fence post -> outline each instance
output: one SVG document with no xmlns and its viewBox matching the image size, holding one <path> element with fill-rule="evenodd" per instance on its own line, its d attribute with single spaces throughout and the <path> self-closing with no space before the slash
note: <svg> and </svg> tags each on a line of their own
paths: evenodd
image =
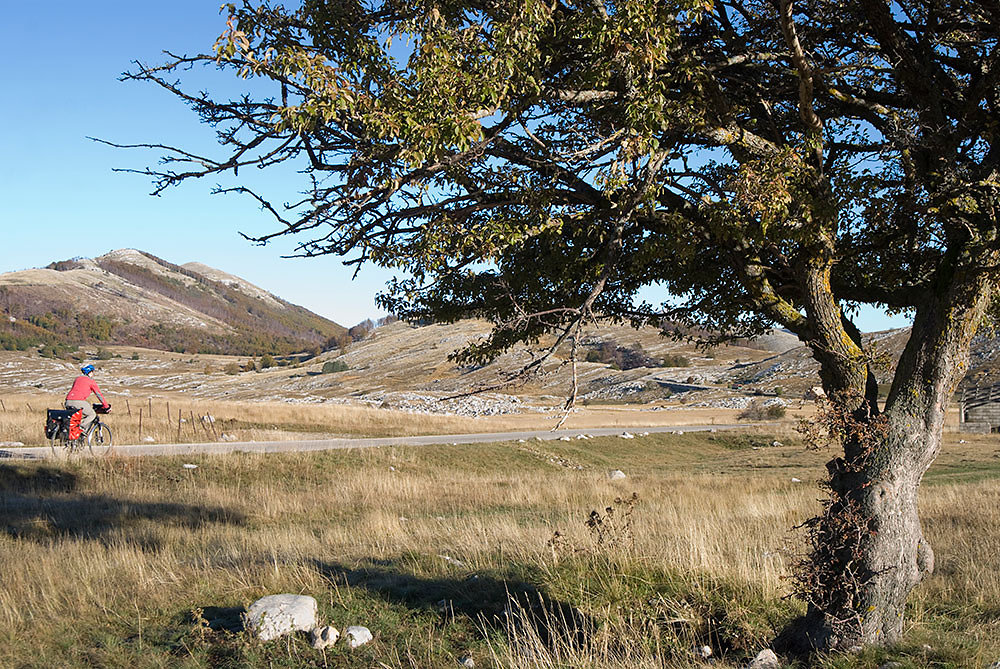
<svg viewBox="0 0 1000 669">
<path fill-rule="evenodd" d="M 140 442 L 142 439 L 142 429 L 143 415 L 142 406 L 139 409 L 139 417 L 138 434 L 138 438 Z"/>
<path fill-rule="evenodd" d="M 126 397 L 126 403 L 128 415 L 130 417 L 132 416 L 130 408 L 129 400 Z"/>
</svg>

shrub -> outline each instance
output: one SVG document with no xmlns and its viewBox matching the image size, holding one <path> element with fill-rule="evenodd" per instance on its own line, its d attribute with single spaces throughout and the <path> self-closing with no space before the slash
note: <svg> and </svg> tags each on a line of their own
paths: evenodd
<svg viewBox="0 0 1000 669">
<path fill-rule="evenodd" d="M 259 365 L 259 369 L 265 369 L 273 367 L 275 364 L 274 358 L 269 354 L 264 354 L 260 359 Z"/>
<path fill-rule="evenodd" d="M 223 370 L 227 375 L 237 375 L 241 370 L 240 364 L 234 362 L 226 364 Z"/>
<path fill-rule="evenodd" d="M 678 354 L 667 354 L 662 360 L 662 366 L 667 367 L 686 367 L 690 366 L 690 360 L 685 356 Z"/>
<path fill-rule="evenodd" d="M 786 409 L 783 405 L 775 403 L 767 405 L 763 402 L 759 400 L 754 400 L 744 411 L 739 414 L 738 419 L 743 420 L 759 421 L 766 420 L 776 420 L 782 418 L 786 415 Z"/>
<path fill-rule="evenodd" d="M 102 348 L 98 348 L 95 356 L 97 360 L 109 360 L 114 356 L 111 352 L 106 349 Z"/>
<path fill-rule="evenodd" d="M 135 352 L 131 355 L 131 360 L 135 361 L 140 359 L 139 353 Z"/>
<path fill-rule="evenodd" d="M 328 361 L 323 365 L 322 370 L 323 374 L 345 371 L 349 368 L 347 364 L 339 360 L 335 360 L 333 361 Z"/>
</svg>

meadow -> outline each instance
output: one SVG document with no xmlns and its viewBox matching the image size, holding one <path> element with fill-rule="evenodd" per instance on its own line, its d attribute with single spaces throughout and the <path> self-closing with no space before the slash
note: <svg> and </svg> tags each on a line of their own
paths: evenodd
<svg viewBox="0 0 1000 669">
<path fill-rule="evenodd" d="M 819 478 L 831 453 L 806 450 L 791 431 L 661 435 L 643 438 L 370 449 L 331 452 L 0 463 L 0 667 L 447 667 L 470 655 L 479 667 L 699 667 L 692 648 L 710 645 L 717 667 L 742 667 L 803 609 L 789 594 L 788 576 L 804 544 L 794 527 L 818 510 Z M 808 667 L 878 667 L 891 660 L 903 667 L 982 667 L 1000 659 L 999 444 L 995 438 L 947 436 L 943 454 L 925 479 L 921 500 L 925 530 L 937 554 L 937 571 L 912 596 L 906 640 L 900 647 L 815 659 Z M 319 600 L 321 621 L 336 626 L 365 625 L 375 633 L 375 641 L 351 652 L 342 643 L 323 652 L 312 649 L 304 635 L 262 644 L 239 630 L 239 611 L 260 596 L 283 592 L 307 594 Z M 609 481 L 612 468 L 628 473 L 625 480 Z"/>
<path fill-rule="evenodd" d="M 276 401 L 227 401 L 185 397 L 182 393 L 170 396 L 113 398 L 113 413 L 101 419 L 113 429 L 115 444 L 168 443 L 199 443 L 220 441 L 225 434 L 233 441 L 272 441 L 352 437 L 395 437 L 428 434 L 449 434 L 521 430 L 546 430 L 554 427 L 562 412 L 505 414 L 476 418 L 442 414 L 417 413 L 355 404 L 333 403 L 292 403 Z M 565 428 L 616 427 L 736 423 L 739 410 L 675 407 L 669 411 L 639 411 L 627 406 L 582 406 L 565 421 Z M 51 393 L 23 394 L 4 394 L 0 411 L 0 444 L 15 442 L 30 446 L 47 445 L 43 432 L 46 408 L 63 408 L 63 396 Z M 815 408 L 811 404 L 793 413 L 793 417 L 811 415 Z"/>
</svg>

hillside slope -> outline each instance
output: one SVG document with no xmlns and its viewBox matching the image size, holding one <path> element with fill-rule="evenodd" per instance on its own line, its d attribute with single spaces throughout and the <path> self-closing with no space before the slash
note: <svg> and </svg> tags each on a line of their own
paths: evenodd
<svg viewBox="0 0 1000 669">
<path fill-rule="evenodd" d="M 56 262 L 46 268 L 0 274 L 0 342 L 0 348 L 22 349 L 41 344 L 73 346 L 96 343 L 131 345 L 180 352 L 246 355 L 279 354 L 319 348 L 330 338 L 345 332 L 343 327 L 301 307 L 289 303 L 244 280 L 200 264 L 178 266 L 141 251 L 124 248 L 96 258 Z"/>
</svg>

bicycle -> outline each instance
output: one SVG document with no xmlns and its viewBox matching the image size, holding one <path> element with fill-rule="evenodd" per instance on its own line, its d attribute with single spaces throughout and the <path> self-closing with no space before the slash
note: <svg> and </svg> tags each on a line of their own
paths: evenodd
<svg viewBox="0 0 1000 669">
<path fill-rule="evenodd" d="M 53 455 L 58 457 L 62 453 L 69 455 L 82 451 L 84 444 L 93 456 L 105 456 L 111 453 L 113 442 L 112 432 L 109 426 L 100 420 L 101 415 L 109 414 L 111 410 L 110 404 L 106 408 L 99 404 L 93 404 L 93 408 L 97 415 L 85 433 L 81 433 L 76 439 L 70 439 L 72 416 L 82 410 L 48 410 L 45 433 L 48 438 Z"/>
</svg>

